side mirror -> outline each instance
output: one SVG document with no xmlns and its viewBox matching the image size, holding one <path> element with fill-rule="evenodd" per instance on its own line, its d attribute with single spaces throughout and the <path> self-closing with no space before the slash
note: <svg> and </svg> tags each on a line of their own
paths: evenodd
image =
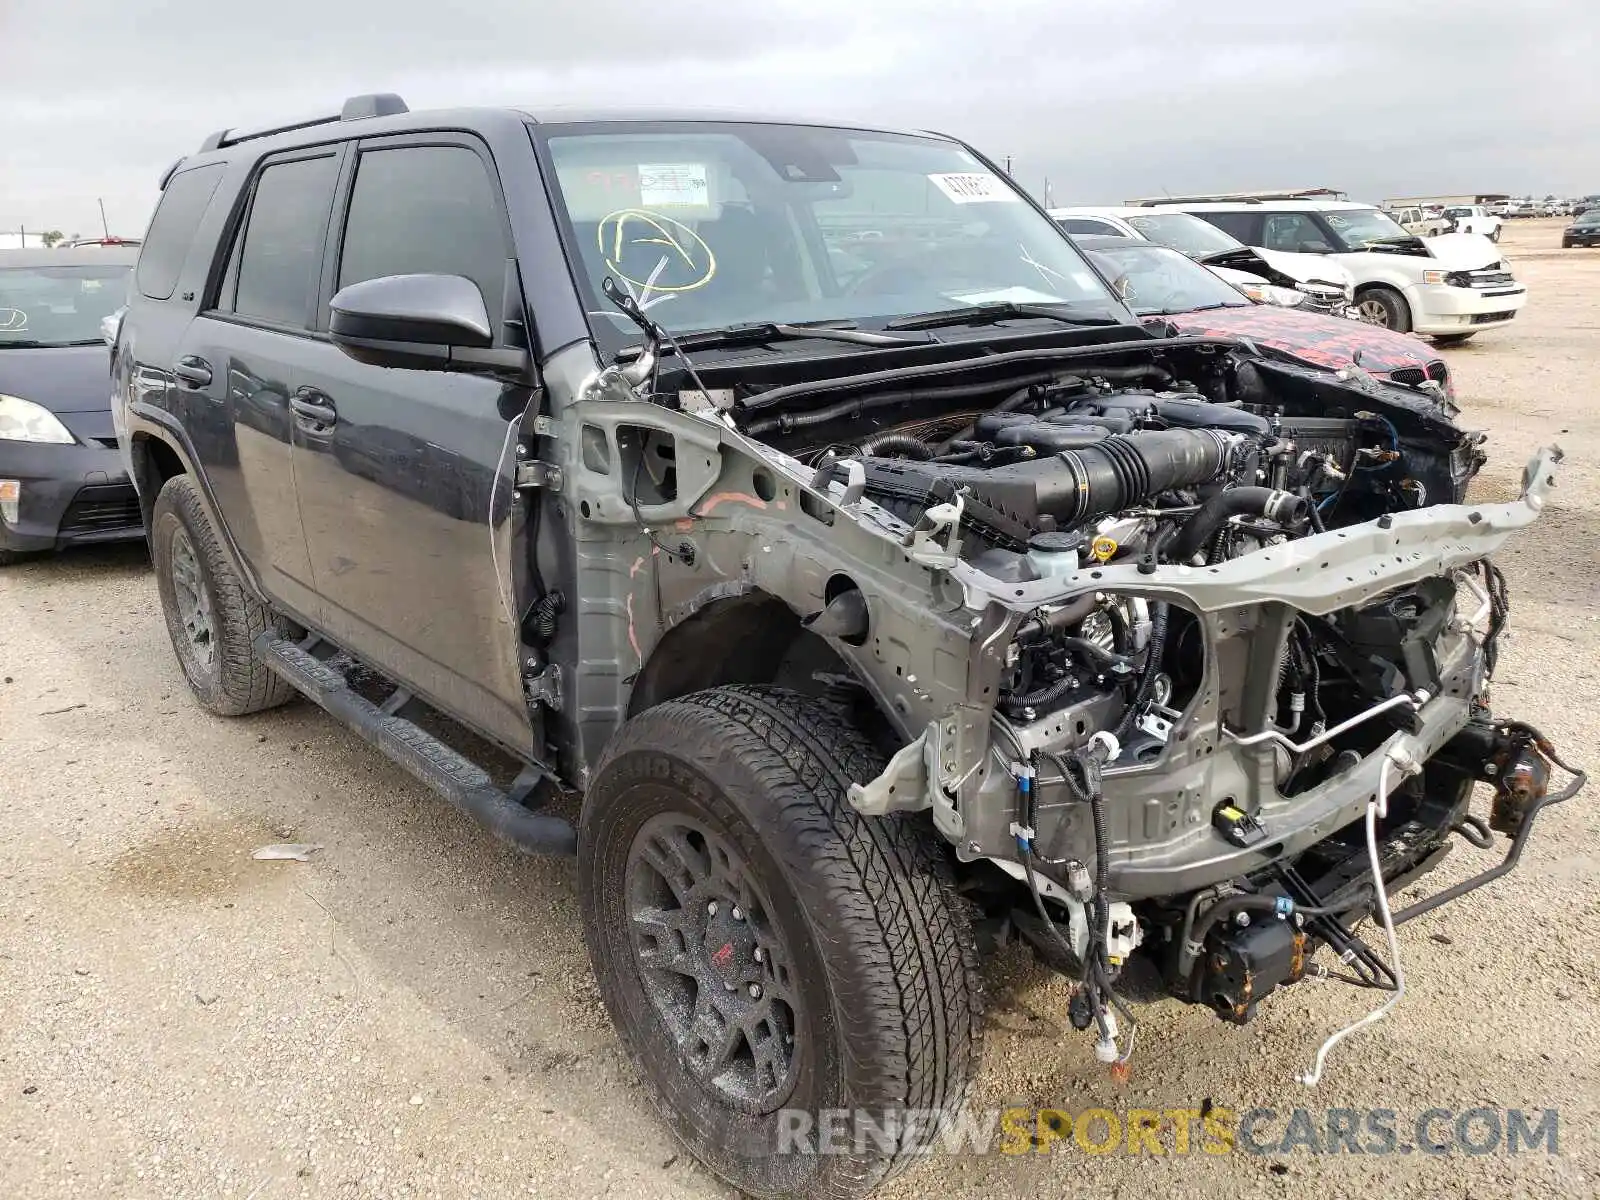
<svg viewBox="0 0 1600 1200">
<path fill-rule="evenodd" d="M 339 290 L 331 299 L 330 339 L 348 355 L 360 362 L 381 367 L 444 371 L 528 371 L 531 358 L 524 349 L 494 349 L 493 330 L 485 303 L 477 284 L 459 275 L 415 274 L 380 277 L 353 284 Z"/>
</svg>

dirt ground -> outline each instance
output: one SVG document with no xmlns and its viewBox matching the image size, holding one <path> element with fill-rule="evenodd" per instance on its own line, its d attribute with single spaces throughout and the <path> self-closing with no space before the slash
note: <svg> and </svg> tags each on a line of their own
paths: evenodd
<svg viewBox="0 0 1600 1200">
<path fill-rule="evenodd" d="M 711 1197 L 730 1193 L 679 1151 L 642 1099 L 605 1018 L 582 947 L 571 866 L 508 853 L 308 703 L 237 722 L 208 718 L 191 702 L 175 665 L 144 554 L 133 549 L 75 554 L 0 572 L 0 1197 L 568 1196 Z M 1017 953 L 991 963 L 989 1047 L 974 1103 L 1084 1108 L 1390 1108 L 1411 1116 L 1429 1108 L 1559 1108 L 1559 1153 L 1490 1154 L 1089 1156 L 1069 1143 L 1051 1155 L 937 1157 L 890 1186 L 891 1197 L 1238 1195 L 1415 1196 L 1595 1195 L 1600 1186 L 1600 785 L 1546 817 L 1519 874 L 1403 929 L 1408 995 L 1389 1019 L 1346 1042 L 1315 1091 L 1295 1082 L 1324 1035 L 1369 1006 L 1372 994 L 1310 981 L 1267 1003 L 1256 1023 L 1237 1029 L 1171 1001 L 1145 1008 L 1131 1079 L 1116 1084 L 1065 1021 L 1065 988 Z M 1501 558 L 1513 591 L 1512 634 L 1495 688 L 1496 708 L 1540 724 L 1572 757 L 1600 763 L 1600 474 L 1600 251 L 1559 250 L 1559 220 L 1509 224 L 1503 248 L 1533 297 L 1515 324 L 1448 351 L 1468 421 L 1491 434 L 1479 497 L 1508 499 L 1531 451 L 1554 440 L 1570 455 L 1555 507 Z M 253 848 L 282 840 L 324 844 L 312 862 L 253 862 Z M 1450 880 L 1489 860 L 1463 846 L 1442 871 Z"/>
</svg>

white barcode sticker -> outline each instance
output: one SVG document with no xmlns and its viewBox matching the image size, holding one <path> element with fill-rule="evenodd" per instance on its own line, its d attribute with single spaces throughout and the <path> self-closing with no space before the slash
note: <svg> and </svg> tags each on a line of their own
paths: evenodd
<svg viewBox="0 0 1600 1200">
<path fill-rule="evenodd" d="M 638 169 L 640 205 L 647 208 L 707 208 L 710 204 L 708 169 L 705 164 L 677 163 L 673 164 L 641 164 Z"/>
<path fill-rule="evenodd" d="M 953 202 L 959 204 L 994 202 L 1020 202 L 1020 197 L 995 174 L 984 172 L 930 174 L 927 178 Z"/>
</svg>

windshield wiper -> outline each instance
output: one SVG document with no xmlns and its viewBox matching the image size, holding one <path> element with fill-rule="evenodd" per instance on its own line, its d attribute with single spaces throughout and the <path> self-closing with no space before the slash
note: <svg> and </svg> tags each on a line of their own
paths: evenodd
<svg viewBox="0 0 1600 1200">
<path fill-rule="evenodd" d="M 1075 313 L 1064 312 L 1052 307 L 1003 301 L 987 303 L 956 309 L 938 311 L 899 319 L 885 324 L 888 330 L 920 330 L 954 326 L 991 324 L 1010 319 L 1047 319 L 1073 325 L 1113 326 L 1127 323 L 1107 312 Z"/>
<path fill-rule="evenodd" d="M 1165 314 L 1172 315 L 1191 312 L 1201 312 L 1227 308 L 1244 308 L 1255 307 L 1250 301 L 1235 302 L 1230 300 L 1212 303 L 1179 310 L 1164 310 Z"/>
<path fill-rule="evenodd" d="M 0 348 L 63 348 L 68 347 L 104 344 L 102 338 L 96 337 L 87 339 L 63 341 L 47 341 L 31 339 L 12 340 L 6 339 L 0 339 Z"/>
<path fill-rule="evenodd" d="M 891 334 L 861 330 L 846 324 L 795 324 L 768 322 L 755 322 L 705 330 L 679 335 L 675 339 L 679 347 L 690 349 L 764 344 L 769 342 L 797 340 L 823 340 L 871 346 L 906 345 L 926 344 L 925 339 L 898 337 Z"/>
</svg>

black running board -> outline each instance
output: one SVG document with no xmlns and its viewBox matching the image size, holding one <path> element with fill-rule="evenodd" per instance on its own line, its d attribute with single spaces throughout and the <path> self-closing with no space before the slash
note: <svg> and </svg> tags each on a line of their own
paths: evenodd
<svg viewBox="0 0 1600 1200">
<path fill-rule="evenodd" d="M 254 648 L 266 664 L 303 694 L 359 734 L 420 781 L 432 787 L 460 811 L 486 827 L 498 839 L 527 852 L 570 856 L 576 852 L 576 831 L 569 820 L 534 812 L 513 801 L 481 768 L 410 721 L 387 712 L 352 689 L 341 672 L 292 643 L 268 631 L 255 638 Z"/>
</svg>

